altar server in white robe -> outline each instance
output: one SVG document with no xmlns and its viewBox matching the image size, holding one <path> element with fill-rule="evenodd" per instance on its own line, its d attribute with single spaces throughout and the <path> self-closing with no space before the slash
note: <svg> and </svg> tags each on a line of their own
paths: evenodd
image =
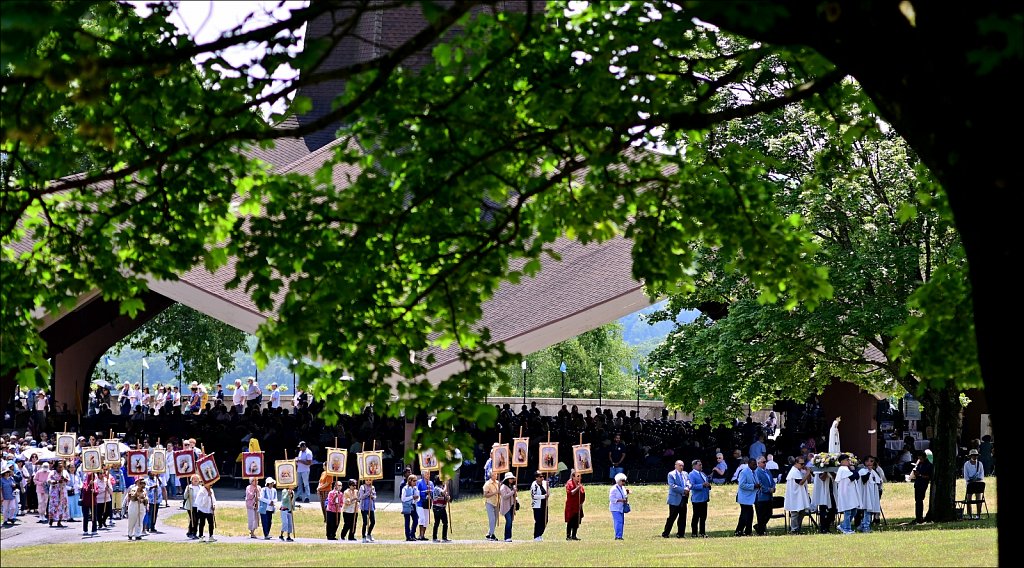
<svg viewBox="0 0 1024 568">
<path fill-rule="evenodd" d="M 849 456 L 842 453 L 839 457 L 840 466 L 836 474 L 836 489 L 835 496 L 837 509 L 843 513 L 843 520 L 840 526 L 840 531 L 845 534 L 850 534 L 854 532 L 851 526 L 855 514 L 860 507 L 860 497 L 859 480 L 853 467 Z"/>
<path fill-rule="evenodd" d="M 859 529 L 863 533 L 870 532 L 870 526 L 874 515 L 880 514 L 881 510 L 880 501 L 883 479 L 880 475 L 880 471 L 873 456 L 867 456 L 857 473 L 859 480 L 858 486 L 860 490 L 860 509 L 863 516 Z"/>
<path fill-rule="evenodd" d="M 836 509 L 834 496 L 836 487 L 834 479 L 834 474 L 822 471 L 814 472 L 813 479 L 813 487 L 811 504 L 819 513 L 818 517 L 819 531 L 823 533 L 829 532 L 835 519 Z"/>
<path fill-rule="evenodd" d="M 811 503 L 806 484 L 811 480 L 811 471 L 807 469 L 804 457 L 798 457 L 787 475 L 785 494 L 785 510 L 789 512 L 790 518 L 790 533 L 798 533 L 801 527 L 803 517 L 810 512 Z"/>
</svg>

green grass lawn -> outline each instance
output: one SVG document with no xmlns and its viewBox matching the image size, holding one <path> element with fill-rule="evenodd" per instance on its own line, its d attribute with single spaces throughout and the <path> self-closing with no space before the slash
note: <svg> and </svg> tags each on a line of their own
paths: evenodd
<svg viewBox="0 0 1024 568">
<path fill-rule="evenodd" d="M 660 538 L 665 517 L 664 490 L 660 487 L 635 487 L 631 501 L 634 509 L 627 517 L 624 542 L 614 542 L 607 504 L 608 486 L 591 486 L 585 520 L 578 534 L 583 542 L 565 542 L 561 510 L 565 493 L 560 487 L 553 491 L 553 506 L 545 542 L 532 543 L 532 519 L 528 510 L 516 520 L 513 543 L 390 545 L 289 544 L 231 543 L 202 544 L 196 555 L 176 543 L 128 542 L 52 545 L 4 550 L 0 565 L 12 566 L 52 564 L 55 558 L 75 558 L 75 565 L 222 565 L 226 566 L 313 565 L 404 565 L 432 566 L 455 565 L 750 565 L 763 566 L 794 565 L 958 565 L 985 566 L 997 564 L 996 534 L 994 516 L 988 520 L 914 526 L 907 524 L 913 515 L 912 487 L 908 484 L 887 484 L 883 502 L 889 524 L 887 528 L 865 535 L 785 535 L 781 520 L 771 521 L 771 538 L 731 538 L 738 512 L 733 487 L 714 488 L 707 528 L 711 538 L 702 540 Z M 486 517 L 479 497 L 452 504 L 454 539 L 480 539 L 486 531 Z M 297 512 L 298 537 L 325 537 L 318 508 L 308 506 Z M 237 509 L 218 510 L 218 535 L 246 535 L 244 511 Z M 381 513 L 374 534 L 377 539 L 402 539 L 402 516 L 396 513 Z M 989 510 L 996 511 L 995 492 L 988 492 Z M 184 518 L 171 518 L 168 525 L 184 526 Z"/>
</svg>

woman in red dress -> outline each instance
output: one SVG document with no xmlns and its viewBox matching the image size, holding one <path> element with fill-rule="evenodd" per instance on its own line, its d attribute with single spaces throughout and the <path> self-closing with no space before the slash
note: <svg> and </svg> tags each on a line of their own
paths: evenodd
<svg viewBox="0 0 1024 568">
<path fill-rule="evenodd" d="M 571 473 L 571 479 L 565 486 L 567 494 L 564 513 L 565 521 L 567 523 L 566 536 L 566 540 L 580 540 L 577 536 L 577 532 L 580 524 L 584 516 L 583 509 L 583 505 L 585 501 L 585 489 L 582 483 L 580 474 L 574 469 Z"/>
</svg>

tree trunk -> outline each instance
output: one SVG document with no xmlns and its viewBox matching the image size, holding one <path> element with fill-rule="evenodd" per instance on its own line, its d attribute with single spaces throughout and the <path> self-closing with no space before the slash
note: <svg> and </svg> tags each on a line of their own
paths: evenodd
<svg viewBox="0 0 1024 568">
<path fill-rule="evenodd" d="M 933 432 L 930 438 L 930 446 L 933 456 L 933 470 L 928 513 L 929 519 L 936 522 L 947 522 L 956 520 L 955 494 L 957 478 L 958 443 L 962 420 L 962 409 L 959 399 L 959 391 L 951 385 L 940 389 L 928 390 L 920 396 L 924 414 L 932 428 Z"/>
<path fill-rule="evenodd" d="M 1018 144 L 1006 141 L 1023 119 L 1021 105 L 994 100 L 992 94 L 1001 92 L 1020 77 L 1020 58 L 999 52 L 1010 35 L 996 37 L 984 23 L 1014 21 L 1020 9 L 1016 3 L 988 1 L 958 4 L 954 10 L 942 3 L 914 2 L 912 18 L 899 10 L 893 0 L 861 0 L 857 2 L 746 2 L 741 10 L 730 2 L 698 2 L 689 7 L 697 16 L 730 31 L 780 45 L 803 44 L 817 50 L 858 80 L 892 126 L 909 142 L 945 188 L 969 262 L 978 354 L 994 433 L 1003 422 L 1009 401 L 1004 384 L 1019 372 L 1017 336 L 1005 328 L 1020 320 L 1020 308 L 1011 299 L 1019 295 L 1019 284 L 1006 273 L 1020 264 L 1018 206 L 1024 186 Z M 954 414 L 959 424 L 959 411 L 935 415 L 936 434 L 933 438 L 936 471 L 949 448 L 956 448 L 947 423 Z M 1011 560 L 1002 537 L 999 552 L 1001 563 Z M 1006 535 L 1006 517 L 996 516 L 1001 536 Z M 955 404 L 954 396 L 947 400 L 936 400 L 932 407 Z M 944 485 L 933 485 L 933 501 L 938 489 L 952 490 Z"/>
</svg>

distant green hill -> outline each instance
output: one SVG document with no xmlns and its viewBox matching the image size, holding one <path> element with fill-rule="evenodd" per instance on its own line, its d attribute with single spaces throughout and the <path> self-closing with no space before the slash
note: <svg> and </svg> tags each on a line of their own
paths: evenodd
<svg viewBox="0 0 1024 568">
<path fill-rule="evenodd" d="M 637 348 L 641 356 L 645 356 L 659 344 L 663 341 L 673 328 L 674 324 L 668 321 L 658 322 L 652 325 L 647 322 L 644 316 L 664 308 L 668 301 L 664 301 L 619 319 L 619 321 L 623 326 L 623 336 L 626 343 Z M 681 313 L 677 319 L 678 323 L 690 323 L 700 314 L 696 311 L 686 311 Z"/>
</svg>

